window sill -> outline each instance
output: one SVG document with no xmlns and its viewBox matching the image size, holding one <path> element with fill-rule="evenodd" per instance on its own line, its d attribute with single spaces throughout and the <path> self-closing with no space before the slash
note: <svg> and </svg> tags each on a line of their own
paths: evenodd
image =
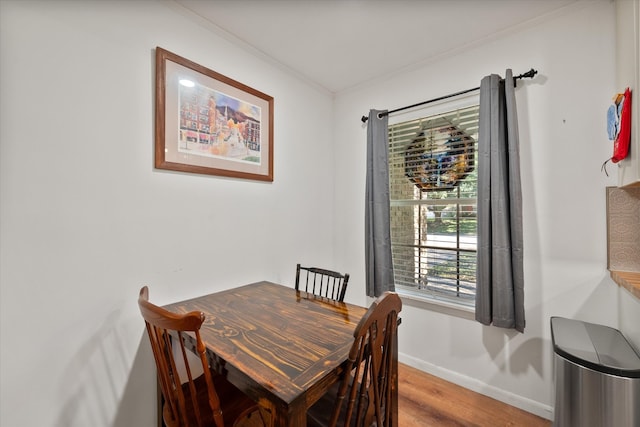
<svg viewBox="0 0 640 427">
<path fill-rule="evenodd" d="M 395 289 L 403 301 L 410 305 L 420 308 L 438 312 L 471 320 L 475 320 L 475 306 L 466 306 L 443 298 L 439 299 L 433 298 L 404 289 L 400 288 Z"/>
</svg>

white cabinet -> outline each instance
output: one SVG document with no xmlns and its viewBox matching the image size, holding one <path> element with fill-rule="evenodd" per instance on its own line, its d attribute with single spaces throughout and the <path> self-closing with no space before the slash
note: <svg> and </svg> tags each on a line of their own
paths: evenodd
<svg viewBox="0 0 640 427">
<path fill-rule="evenodd" d="M 640 186 L 640 136 L 639 132 L 640 120 L 640 25 L 640 0 L 616 0 L 616 55 L 617 73 L 616 84 L 618 92 L 623 92 L 627 86 L 632 90 L 632 101 L 631 140 L 629 154 L 627 158 L 618 163 L 618 186 Z"/>
</svg>

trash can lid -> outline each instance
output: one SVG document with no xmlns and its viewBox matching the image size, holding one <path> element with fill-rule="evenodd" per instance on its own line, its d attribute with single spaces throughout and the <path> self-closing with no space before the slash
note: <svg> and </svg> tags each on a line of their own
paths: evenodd
<svg viewBox="0 0 640 427">
<path fill-rule="evenodd" d="M 633 378 L 640 378 L 640 357 L 621 333 L 616 329 L 606 326 L 558 317 L 551 317 L 551 326 L 552 340 L 555 353 L 575 363 L 596 371 L 618 376 Z"/>
</svg>

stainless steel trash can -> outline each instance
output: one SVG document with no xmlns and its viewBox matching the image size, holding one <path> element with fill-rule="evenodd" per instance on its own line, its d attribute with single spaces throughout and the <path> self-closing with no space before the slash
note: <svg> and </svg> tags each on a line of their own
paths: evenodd
<svg viewBox="0 0 640 427">
<path fill-rule="evenodd" d="M 551 328 L 554 351 L 555 390 L 554 427 L 640 427 L 640 357 L 629 343 L 617 329 L 590 323 L 558 317 L 551 317 Z"/>
</svg>

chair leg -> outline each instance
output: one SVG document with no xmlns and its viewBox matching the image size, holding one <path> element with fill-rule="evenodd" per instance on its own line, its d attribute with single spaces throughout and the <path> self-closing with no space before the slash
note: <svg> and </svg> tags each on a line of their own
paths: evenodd
<svg viewBox="0 0 640 427">
<path fill-rule="evenodd" d="M 157 384 L 157 426 L 160 427 L 166 427 L 166 425 L 163 418 L 163 414 L 164 398 L 162 394 L 162 391 L 159 380 L 156 374 Z"/>
</svg>

